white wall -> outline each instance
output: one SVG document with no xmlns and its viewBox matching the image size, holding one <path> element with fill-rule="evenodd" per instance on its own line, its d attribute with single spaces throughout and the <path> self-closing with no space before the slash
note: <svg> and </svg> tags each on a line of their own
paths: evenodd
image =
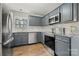
<svg viewBox="0 0 79 59">
<path fill-rule="evenodd" d="M 75 27 L 76 29 L 76 31 L 72 34 L 77 35 L 75 34 L 79 35 L 79 25 L 78 27 L 79 23 L 79 22 L 74 22 L 72 23 L 66 23 L 56 24 L 48 26 L 44 26 L 43 29 L 43 31 L 52 32 L 52 28 L 55 28 L 53 29 L 58 28 L 63 28 L 64 27 L 68 29 L 68 31 L 71 31 L 71 26 Z M 70 34 L 71 34 L 71 33 L 70 32 Z"/>
<path fill-rule="evenodd" d="M 28 14 L 20 12 L 14 11 L 10 11 L 13 13 L 12 17 L 13 15 L 12 24 L 12 32 L 25 32 L 27 29 L 28 23 L 30 22 L 27 22 L 27 24 L 26 28 L 22 29 L 23 28 L 15 28 L 15 19 L 17 18 L 22 19 L 23 18 L 27 20 L 28 21 L 28 15 Z"/>
</svg>

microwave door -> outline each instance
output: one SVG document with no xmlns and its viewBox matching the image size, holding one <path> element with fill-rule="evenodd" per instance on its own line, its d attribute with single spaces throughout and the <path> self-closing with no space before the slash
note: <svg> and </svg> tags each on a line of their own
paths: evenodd
<svg viewBox="0 0 79 59">
<path fill-rule="evenodd" d="M 60 22 L 60 17 L 61 19 L 60 15 L 62 14 L 58 13 L 59 14 L 55 15 L 55 22 Z"/>
<path fill-rule="evenodd" d="M 59 22 L 58 16 L 55 16 L 55 22 Z"/>
<path fill-rule="evenodd" d="M 55 23 L 55 17 L 53 17 L 49 19 L 49 24 L 51 24 Z"/>
</svg>

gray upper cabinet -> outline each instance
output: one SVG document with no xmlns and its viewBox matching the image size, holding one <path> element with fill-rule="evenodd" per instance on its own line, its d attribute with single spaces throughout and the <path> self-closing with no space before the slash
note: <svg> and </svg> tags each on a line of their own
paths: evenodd
<svg viewBox="0 0 79 59">
<path fill-rule="evenodd" d="M 78 4 L 78 21 L 79 19 L 79 2 Z"/>
<path fill-rule="evenodd" d="M 57 8 L 51 12 L 50 13 L 49 15 L 50 17 L 55 15 L 59 13 L 59 7 Z"/>
<path fill-rule="evenodd" d="M 45 26 L 49 25 L 48 24 L 48 18 L 49 20 L 48 16 L 44 16 L 46 17 L 43 17 L 42 21 L 42 25 Z"/>
<path fill-rule="evenodd" d="M 72 13 L 73 17 L 72 16 L 73 20 L 72 18 L 73 21 L 78 21 L 78 6 L 77 8 L 78 4 L 77 3 L 73 3 L 73 13 L 72 11 L 73 15 Z"/>
<path fill-rule="evenodd" d="M 42 17 L 30 16 L 29 17 L 29 26 L 41 26 L 42 24 Z"/>
<path fill-rule="evenodd" d="M 62 4 L 59 8 L 59 10 L 61 14 L 61 22 L 69 21 L 72 20 L 72 3 L 66 3 Z"/>
<path fill-rule="evenodd" d="M 55 15 L 59 13 L 59 8 L 56 8 L 56 9 L 52 11 L 42 18 L 42 25 L 45 26 L 49 25 L 49 19 L 50 17 Z"/>
<path fill-rule="evenodd" d="M 49 19 L 50 17 L 55 15 L 59 13 L 61 14 L 60 21 L 63 22 L 68 22 L 77 21 L 79 18 L 79 4 L 75 3 L 65 3 L 63 4 L 49 13 L 42 18 L 42 22 L 43 26 L 49 25 Z"/>
</svg>

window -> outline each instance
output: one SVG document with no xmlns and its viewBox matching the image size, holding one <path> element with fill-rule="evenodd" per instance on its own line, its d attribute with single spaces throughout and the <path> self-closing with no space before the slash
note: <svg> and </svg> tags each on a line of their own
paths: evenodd
<svg viewBox="0 0 79 59">
<path fill-rule="evenodd" d="M 22 28 L 20 29 L 26 28 L 27 24 L 27 20 L 25 19 L 16 19 L 15 22 L 15 27 L 18 28 Z"/>
</svg>

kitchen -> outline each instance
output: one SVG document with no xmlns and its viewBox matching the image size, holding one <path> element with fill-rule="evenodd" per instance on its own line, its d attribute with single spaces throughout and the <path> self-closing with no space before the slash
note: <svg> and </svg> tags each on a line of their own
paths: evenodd
<svg viewBox="0 0 79 59">
<path fill-rule="evenodd" d="M 79 56 L 79 45 L 78 47 L 79 39 L 78 41 L 79 37 L 79 25 L 78 27 L 79 21 L 78 23 L 79 15 L 79 4 L 77 3 L 1 3 L 0 5 L 0 9 L 2 16 L 0 16 L 0 22 L 2 21 L 0 28 L 2 28 L 2 30 L 0 29 L 1 36 L 0 37 L 0 41 L 3 41 L 1 42 L 0 43 L 0 55 L 7 56 L 29 56 L 27 55 L 34 56 L 41 56 L 39 55 L 44 56 Z M 35 48 L 32 48 L 33 44 Z M 28 52 L 32 51 L 31 52 L 31 53 Z M 30 11 L 32 12 L 29 12 Z"/>
</svg>

